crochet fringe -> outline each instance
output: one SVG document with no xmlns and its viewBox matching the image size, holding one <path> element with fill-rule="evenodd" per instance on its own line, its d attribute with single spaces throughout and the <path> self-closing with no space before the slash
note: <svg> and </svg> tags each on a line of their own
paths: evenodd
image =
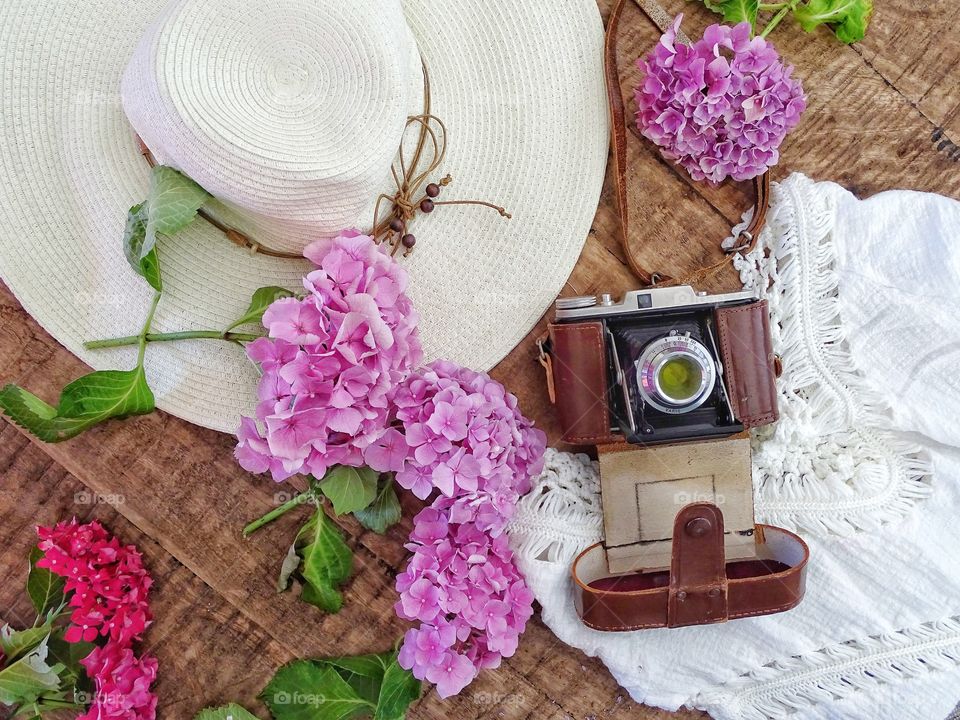
<svg viewBox="0 0 960 720">
<path fill-rule="evenodd" d="M 522 558 L 569 564 L 582 549 L 603 539 L 602 512 L 598 504 L 600 492 L 598 467 L 585 455 L 573 455 L 548 448 L 545 455 L 545 465 L 542 474 L 535 480 L 532 491 L 521 499 L 507 529 L 513 551 Z"/>
<path fill-rule="evenodd" d="M 782 659 L 739 677 L 732 681 L 700 693 L 694 703 L 699 708 L 709 708 L 720 717 L 741 720 L 785 719 L 817 704 L 842 699 L 860 691 L 868 691 L 881 685 L 917 677 L 936 670 L 948 670 L 960 665 L 960 617 L 954 616 L 881 635 L 834 644 L 808 654 Z"/>
<path fill-rule="evenodd" d="M 931 492 L 931 462 L 919 446 L 902 439 L 890 428 L 890 408 L 869 386 L 856 366 L 844 335 L 837 296 L 836 250 L 831 233 L 834 210 L 812 180 L 796 174 L 774 188 L 771 217 L 755 251 L 736 262 L 745 287 L 756 290 L 769 301 L 774 348 L 784 359 L 784 372 L 778 383 L 781 420 L 754 435 L 754 478 L 756 513 L 764 522 L 817 534 L 848 535 L 900 519 Z"/>
</svg>

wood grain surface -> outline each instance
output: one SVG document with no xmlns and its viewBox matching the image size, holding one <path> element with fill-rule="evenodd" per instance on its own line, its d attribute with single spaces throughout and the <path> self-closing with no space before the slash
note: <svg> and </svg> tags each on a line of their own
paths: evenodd
<svg viewBox="0 0 960 720">
<path fill-rule="evenodd" d="M 15 623 L 28 621 L 29 606 L 22 589 L 34 525 L 72 516 L 101 519 L 124 541 L 139 544 L 156 582 L 152 603 L 156 619 L 144 645 L 160 659 L 159 718 L 187 720 L 203 706 L 234 701 L 267 715 L 255 698 L 277 667 L 292 658 L 382 651 L 406 629 L 393 613 L 393 579 L 407 556 L 402 547 L 417 500 L 404 496 L 405 521 L 381 538 L 348 519 L 341 523 L 355 552 L 357 569 L 346 590 L 344 611 L 331 617 L 273 588 L 282 555 L 302 518 L 296 511 L 246 541 L 239 536 L 243 524 L 289 496 L 294 489 L 246 474 L 232 459 L 234 439 L 159 413 L 97 428 L 67 443 L 42 446 L 0 419 L 0 617 Z M 865 197 L 897 186 L 960 197 L 960 39 L 949 0 L 919 4 L 905 0 L 879 0 L 867 39 L 852 47 L 841 45 L 825 30 L 808 35 L 786 22 L 771 37 L 804 82 L 810 105 L 798 128 L 787 140 L 774 179 L 795 171 L 838 183 Z M 490 718 L 547 720 L 625 718 L 706 717 L 693 709 L 673 714 L 635 704 L 598 661 L 564 645 L 535 617 L 516 655 L 482 676 L 459 697 L 444 702 L 429 690 L 408 714 L 413 720 Z M 696 185 L 634 136 L 629 153 L 633 250 L 648 267 L 678 276 L 720 256 L 717 245 L 750 202 L 745 187 Z M 6 288 L 0 285 L 0 383 L 16 382 L 53 401 L 61 387 L 88 369 L 47 335 L 24 311 Z M 594 224 L 564 293 L 620 292 L 636 285 L 623 262 L 609 177 Z M 521 408 L 556 440 L 558 433 L 533 343 L 545 320 L 492 373 L 520 398 Z M 620 44 L 623 88 L 629 98 L 636 80 L 634 60 L 652 46 L 658 34 L 636 8 L 626 7 Z M 696 3 L 670 0 L 667 9 L 685 14 L 684 28 L 693 35 L 717 19 Z M 735 288 L 737 279 L 731 273 L 717 277 L 711 290 Z M 598 0 L 605 17 L 611 1 Z"/>
</svg>

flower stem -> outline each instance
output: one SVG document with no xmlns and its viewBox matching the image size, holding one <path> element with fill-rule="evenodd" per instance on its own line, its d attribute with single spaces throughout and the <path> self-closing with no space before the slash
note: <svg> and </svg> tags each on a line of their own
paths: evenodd
<svg viewBox="0 0 960 720">
<path fill-rule="evenodd" d="M 799 0 L 788 0 L 790 1 L 780 4 L 779 3 L 780 10 L 774 15 L 759 36 L 765 38 L 794 8 L 798 4 Z"/>
<path fill-rule="evenodd" d="M 788 4 L 787 2 L 777 2 L 775 3 L 762 3 L 758 6 L 760 11 L 773 11 L 778 10 L 782 8 Z"/>
<path fill-rule="evenodd" d="M 142 367 L 144 358 L 147 340 L 147 336 L 151 327 L 161 296 L 161 291 L 156 291 L 153 298 L 143 327 L 137 339 L 137 343 L 139 346 L 138 359 L 137 363 L 138 367 Z"/>
<path fill-rule="evenodd" d="M 148 333 L 141 335 L 119 337 L 115 338 L 91 341 L 84 343 L 85 349 L 99 349 L 135 345 L 139 345 L 142 339 L 143 343 L 199 339 L 212 339 L 236 342 L 250 342 L 264 336 L 259 334 L 249 333 L 228 332 L 212 330 L 201 330 L 197 331 L 186 331 L 167 333 Z"/>
<path fill-rule="evenodd" d="M 315 497 L 312 490 L 307 490 L 267 513 L 260 518 L 248 524 L 242 531 L 243 536 L 246 537 L 298 506 L 314 499 Z"/>
</svg>

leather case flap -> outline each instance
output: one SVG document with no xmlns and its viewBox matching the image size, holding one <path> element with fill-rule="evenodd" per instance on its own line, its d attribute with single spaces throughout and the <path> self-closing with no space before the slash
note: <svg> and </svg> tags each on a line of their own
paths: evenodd
<svg viewBox="0 0 960 720">
<path fill-rule="evenodd" d="M 597 444 L 611 441 L 607 374 L 603 336 L 603 326 L 600 322 L 554 324 L 548 325 L 552 348 L 552 373 L 556 396 L 556 404 L 564 441 L 575 444 Z"/>
<path fill-rule="evenodd" d="M 693 503 L 682 508 L 675 518 L 673 533 L 673 545 L 668 598 L 668 627 L 675 627 L 720 622 L 728 619 L 727 580 L 725 572 L 724 529 L 723 516 L 718 507 L 710 503 Z"/>
<path fill-rule="evenodd" d="M 747 428 L 755 427 L 771 423 L 778 419 L 777 398 L 775 380 L 775 367 L 776 359 L 771 346 L 767 301 L 763 300 L 747 305 L 716 309 L 716 319 L 722 360 L 726 375 L 730 401 L 737 419 Z"/>
</svg>

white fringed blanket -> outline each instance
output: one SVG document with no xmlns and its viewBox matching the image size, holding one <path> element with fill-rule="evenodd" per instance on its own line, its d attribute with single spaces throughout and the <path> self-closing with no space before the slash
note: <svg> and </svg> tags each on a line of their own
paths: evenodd
<svg viewBox="0 0 960 720">
<path fill-rule="evenodd" d="M 960 203 L 934 195 L 897 191 L 860 201 L 834 183 L 816 183 L 797 173 L 775 187 L 770 217 L 757 251 L 737 263 L 745 286 L 755 288 L 770 301 L 775 348 L 784 358 L 784 372 L 779 381 L 781 420 L 755 436 L 754 482 L 758 520 L 800 531 L 812 549 L 805 600 L 792 612 L 712 626 L 604 634 L 583 627 L 574 613 L 569 567 L 577 552 L 602 537 L 597 473 L 586 457 L 548 451 L 546 471 L 522 504 L 509 530 L 522 570 L 543 608 L 543 619 L 563 641 L 599 657 L 636 700 L 669 709 L 690 704 L 720 719 L 805 718 L 943 719 L 960 699 Z"/>
</svg>

